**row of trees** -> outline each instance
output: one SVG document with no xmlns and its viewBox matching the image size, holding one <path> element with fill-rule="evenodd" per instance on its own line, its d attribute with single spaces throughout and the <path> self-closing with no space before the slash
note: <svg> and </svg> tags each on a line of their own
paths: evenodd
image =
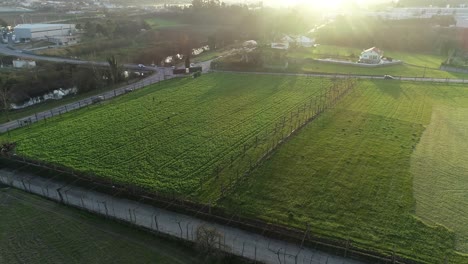
<svg viewBox="0 0 468 264">
<path fill-rule="evenodd" d="M 19 103 L 27 101 L 31 98 L 37 97 L 61 88 L 67 89 L 68 88 L 76 87 L 79 93 L 82 93 L 119 83 L 125 80 L 122 67 L 117 61 L 113 55 L 108 60 L 109 68 L 98 68 L 91 66 L 80 66 L 69 64 L 57 64 L 47 63 L 40 65 L 40 67 L 4 74 L 0 74 L 0 103 L 1 109 L 8 112 L 11 103 Z"/>
<path fill-rule="evenodd" d="M 396 21 L 382 20 L 378 18 L 344 16 L 340 16 L 331 24 L 318 30 L 317 33 L 317 40 L 319 43 L 326 44 L 359 47 L 365 48 L 375 46 L 385 49 L 421 52 L 438 52 L 446 55 L 448 51 L 456 47 L 457 43 L 456 29 L 445 27 L 454 23 L 453 17 L 435 17 L 431 19 L 412 19 Z"/>
<path fill-rule="evenodd" d="M 85 36 L 92 38 L 98 37 L 117 38 L 126 38 L 135 36 L 139 34 L 141 30 L 149 30 L 150 26 L 142 19 L 116 18 L 111 18 L 104 21 L 87 21 L 84 25 L 80 24 L 77 24 L 77 29 L 84 29 Z"/>
</svg>

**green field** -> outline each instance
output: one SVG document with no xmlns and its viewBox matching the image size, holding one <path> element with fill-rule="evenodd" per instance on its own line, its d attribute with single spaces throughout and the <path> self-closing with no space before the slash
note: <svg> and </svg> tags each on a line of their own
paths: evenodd
<svg viewBox="0 0 468 264">
<path fill-rule="evenodd" d="M 326 236 L 352 240 L 368 247 L 376 247 L 389 250 L 393 249 L 400 254 L 430 263 L 442 263 L 446 256 L 450 263 L 468 263 L 468 258 L 454 253 L 454 249 L 467 254 L 468 195 L 466 143 L 468 139 L 468 89 L 462 86 L 450 86 L 409 83 L 405 82 L 365 81 L 337 107 L 309 125 L 294 138 L 276 152 L 273 157 L 251 175 L 248 181 L 240 185 L 221 205 L 229 210 L 265 220 L 304 228 L 309 222 L 315 232 Z"/>
<path fill-rule="evenodd" d="M 150 25 L 152 29 L 157 29 L 173 27 L 181 26 L 185 26 L 187 24 L 183 24 L 179 21 L 175 19 L 155 18 L 149 18 L 144 21 Z"/>
<path fill-rule="evenodd" d="M 66 114 L 61 117 L 34 125 L 29 129 L 10 131 L 11 138 L 4 134 L 1 139 L 17 141 L 17 153 L 33 158 L 60 164 L 84 172 L 88 172 L 123 183 L 130 183 L 168 194 L 174 193 L 201 199 L 213 196 L 219 188 L 219 181 L 224 180 L 213 177 L 213 171 L 220 163 L 236 158 L 246 142 L 252 142 L 280 119 L 280 114 L 288 114 L 321 89 L 330 81 L 300 77 L 266 76 L 226 74 L 209 74 L 197 79 L 188 78 L 170 81 L 162 85 L 154 85 L 103 104 Z"/>
<path fill-rule="evenodd" d="M 343 65 L 311 61 L 296 65 L 292 65 L 290 70 L 311 73 L 317 72 L 322 73 L 337 73 L 367 75 L 383 75 L 387 74 L 396 76 L 411 77 L 444 78 L 468 78 L 468 74 L 455 73 L 438 70 L 442 62 L 446 60 L 446 57 L 430 54 L 425 54 L 405 52 L 388 51 L 384 51 L 384 56 L 388 56 L 403 61 L 405 65 L 398 65 L 374 68 L 367 68 L 348 65 Z M 320 45 L 315 48 L 293 50 L 288 53 L 288 57 L 294 59 L 306 59 L 308 58 L 315 59 L 336 58 L 357 61 L 362 50 L 355 48 L 324 45 Z"/>
<path fill-rule="evenodd" d="M 347 240 L 360 247 L 397 254 L 426 263 L 468 263 L 468 234 L 468 184 L 467 149 L 468 135 L 468 89 L 462 85 L 451 85 L 362 79 L 352 93 L 285 143 L 267 160 L 216 204 L 234 213 L 304 229 L 309 223 L 313 232 L 322 236 Z M 212 73 L 197 79 L 177 79 L 143 89 L 102 104 L 93 106 L 26 128 L 10 132 L 10 136 L 3 134 L 0 140 L 18 142 L 17 152 L 22 155 L 60 164 L 121 182 L 134 184 L 165 193 L 175 193 L 197 201 L 214 202 L 219 198 L 220 183 L 227 183 L 228 173 L 215 176 L 213 171 L 230 159 L 232 168 L 248 162 L 248 157 L 261 153 L 264 145 L 249 149 L 245 155 L 237 156 L 242 147 L 261 138 L 265 131 L 276 131 L 278 123 L 291 113 L 291 121 L 305 120 L 298 110 L 333 82 L 327 79 L 286 76 Z M 293 113 L 299 117 L 293 120 Z"/>
<path fill-rule="evenodd" d="M 64 206 L 48 200 L 13 189 L 8 189 L 0 187 L 0 263 L 14 264 L 19 263 L 41 264 L 50 263 L 172 263 L 223 263 L 205 258 L 186 246 L 175 241 L 159 238 L 123 225 L 111 222 L 105 219 Z"/>
</svg>

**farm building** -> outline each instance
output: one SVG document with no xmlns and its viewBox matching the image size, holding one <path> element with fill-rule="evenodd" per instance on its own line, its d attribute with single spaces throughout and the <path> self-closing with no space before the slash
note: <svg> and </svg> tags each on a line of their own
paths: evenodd
<svg viewBox="0 0 468 264">
<path fill-rule="evenodd" d="M 363 51 L 360 56 L 359 61 L 361 63 L 377 64 L 380 63 L 383 55 L 383 51 L 375 47 L 373 47 L 369 49 Z"/>
<path fill-rule="evenodd" d="M 66 36 L 70 36 L 75 30 L 75 24 L 18 24 L 14 29 L 15 34 L 18 41 L 23 42 L 31 40 L 48 39 L 53 37 Z"/>
</svg>

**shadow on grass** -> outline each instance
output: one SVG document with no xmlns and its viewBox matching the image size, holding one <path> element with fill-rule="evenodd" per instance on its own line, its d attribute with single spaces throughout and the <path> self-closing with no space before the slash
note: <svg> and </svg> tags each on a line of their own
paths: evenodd
<svg viewBox="0 0 468 264">
<path fill-rule="evenodd" d="M 398 99 L 402 96 L 406 96 L 404 97 L 408 98 L 408 96 L 402 87 L 401 88 L 402 81 L 394 80 L 371 80 L 371 84 L 372 83 L 377 87 L 385 94 L 390 95 L 393 99 Z"/>
</svg>

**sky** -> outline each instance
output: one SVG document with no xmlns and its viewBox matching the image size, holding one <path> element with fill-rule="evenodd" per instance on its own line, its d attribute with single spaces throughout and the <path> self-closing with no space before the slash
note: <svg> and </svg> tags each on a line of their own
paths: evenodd
<svg viewBox="0 0 468 264">
<path fill-rule="evenodd" d="M 369 4 L 389 1 L 391 0 L 263 0 L 264 4 L 268 5 L 281 6 L 287 6 L 304 5 L 329 9 L 335 9 L 346 4 L 350 4 L 350 3 L 354 2 L 359 5 L 367 5 Z"/>
</svg>

